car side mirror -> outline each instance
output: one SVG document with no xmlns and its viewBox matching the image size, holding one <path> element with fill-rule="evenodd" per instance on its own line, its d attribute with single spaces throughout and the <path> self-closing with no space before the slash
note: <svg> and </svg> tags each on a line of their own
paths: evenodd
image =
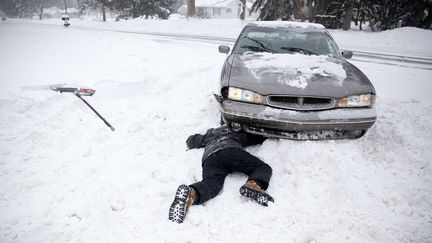
<svg viewBox="0 0 432 243">
<path fill-rule="evenodd" d="M 228 54 L 230 50 L 230 47 L 229 46 L 221 45 L 218 47 L 220 53 Z"/>
<path fill-rule="evenodd" d="M 344 58 L 348 59 L 352 58 L 353 54 L 353 52 L 351 51 L 343 50 L 341 53 Z"/>
</svg>

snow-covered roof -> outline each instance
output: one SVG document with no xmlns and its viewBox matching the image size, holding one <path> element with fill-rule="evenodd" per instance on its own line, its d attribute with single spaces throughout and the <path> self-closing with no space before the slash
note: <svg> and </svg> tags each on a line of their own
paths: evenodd
<svg viewBox="0 0 432 243">
<path fill-rule="evenodd" d="M 234 0 L 196 0 L 195 3 L 195 7 L 217 7 L 221 8 L 226 7 L 233 1 L 236 1 Z"/>
<path fill-rule="evenodd" d="M 44 8 L 43 11 L 44 14 L 56 14 L 60 13 L 61 9 L 60 9 L 56 7 L 51 7 L 49 8 Z"/>
<path fill-rule="evenodd" d="M 67 8 L 67 12 L 70 13 L 79 13 L 80 11 L 76 8 Z M 64 12 L 64 9 L 61 11 Z"/>
<path fill-rule="evenodd" d="M 60 17 L 60 12 L 61 10 L 59 8 L 55 7 L 51 7 L 49 8 L 44 8 L 43 11 L 43 17 L 46 18 L 56 18 Z"/>
<path fill-rule="evenodd" d="M 320 24 L 304 22 L 284 21 L 257 21 L 249 23 L 249 25 L 259 26 L 266 27 L 275 27 L 273 28 L 281 27 L 285 27 L 304 28 L 321 29 L 325 29 L 325 27 L 324 26 Z"/>
</svg>

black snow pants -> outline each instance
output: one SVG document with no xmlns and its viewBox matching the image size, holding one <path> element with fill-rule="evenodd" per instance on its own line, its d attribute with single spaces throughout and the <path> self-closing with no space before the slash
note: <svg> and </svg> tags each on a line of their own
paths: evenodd
<svg viewBox="0 0 432 243">
<path fill-rule="evenodd" d="M 198 197 L 193 204 L 201 204 L 215 197 L 219 193 L 223 186 L 225 178 L 229 173 L 236 172 L 240 172 L 249 176 L 248 180 L 255 180 L 260 187 L 264 190 L 267 189 L 272 174 L 272 170 L 270 166 L 251 154 L 244 150 L 239 148 L 226 148 L 212 155 L 202 162 L 203 170 L 202 181 L 189 185 L 198 191 Z"/>
</svg>

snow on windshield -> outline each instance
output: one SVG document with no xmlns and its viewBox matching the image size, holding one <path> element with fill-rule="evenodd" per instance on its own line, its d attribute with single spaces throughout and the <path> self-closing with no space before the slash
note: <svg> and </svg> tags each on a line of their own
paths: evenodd
<svg viewBox="0 0 432 243">
<path fill-rule="evenodd" d="M 323 25 L 314 23 L 303 22 L 283 21 L 255 21 L 257 22 L 252 22 L 252 24 L 257 26 L 264 27 L 271 27 L 275 28 L 282 27 L 289 27 L 304 28 L 308 28 L 323 29 L 325 28 Z"/>
<path fill-rule="evenodd" d="M 254 27 L 250 27 L 244 31 L 239 39 L 233 52 L 236 53 L 241 54 L 248 51 L 259 52 L 286 53 L 299 53 L 309 55 L 331 55 L 334 57 L 341 57 L 335 43 L 323 32 L 301 32 L 285 29 L 277 29 Z"/>
<path fill-rule="evenodd" d="M 343 80 L 346 78 L 346 73 L 343 68 L 342 64 L 331 61 L 329 57 L 325 56 L 310 56 L 298 54 L 287 54 L 257 53 L 249 54 L 250 52 L 240 56 L 243 60 L 245 65 L 257 79 L 262 79 L 264 75 L 272 73 L 279 73 L 278 82 L 286 85 L 303 89 L 307 87 L 309 79 L 317 75 L 325 77 L 332 76 L 338 85 L 342 85 Z"/>
</svg>

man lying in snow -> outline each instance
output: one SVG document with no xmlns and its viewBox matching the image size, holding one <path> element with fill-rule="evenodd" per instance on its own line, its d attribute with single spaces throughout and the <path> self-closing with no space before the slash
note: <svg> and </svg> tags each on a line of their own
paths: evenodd
<svg viewBox="0 0 432 243">
<path fill-rule="evenodd" d="M 182 223 L 191 204 L 201 204 L 215 197 L 222 188 L 225 178 L 229 173 L 236 172 L 240 172 L 245 173 L 249 177 L 246 183 L 240 189 L 240 194 L 251 199 L 264 206 L 268 206 L 268 202 L 275 202 L 271 196 L 264 192 L 268 187 L 272 171 L 271 167 L 256 157 L 247 152 L 242 148 L 252 145 L 260 144 L 266 139 L 263 137 L 242 132 L 235 132 L 225 125 L 218 128 L 210 129 L 203 135 L 199 134 L 191 135 L 186 141 L 188 149 L 201 148 L 206 147 L 202 158 L 203 176 L 202 181 L 189 185 L 180 185 L 176 191 L 175 198 L 169 209 L 169 220 L 179 223 Z"/>
</svg>

